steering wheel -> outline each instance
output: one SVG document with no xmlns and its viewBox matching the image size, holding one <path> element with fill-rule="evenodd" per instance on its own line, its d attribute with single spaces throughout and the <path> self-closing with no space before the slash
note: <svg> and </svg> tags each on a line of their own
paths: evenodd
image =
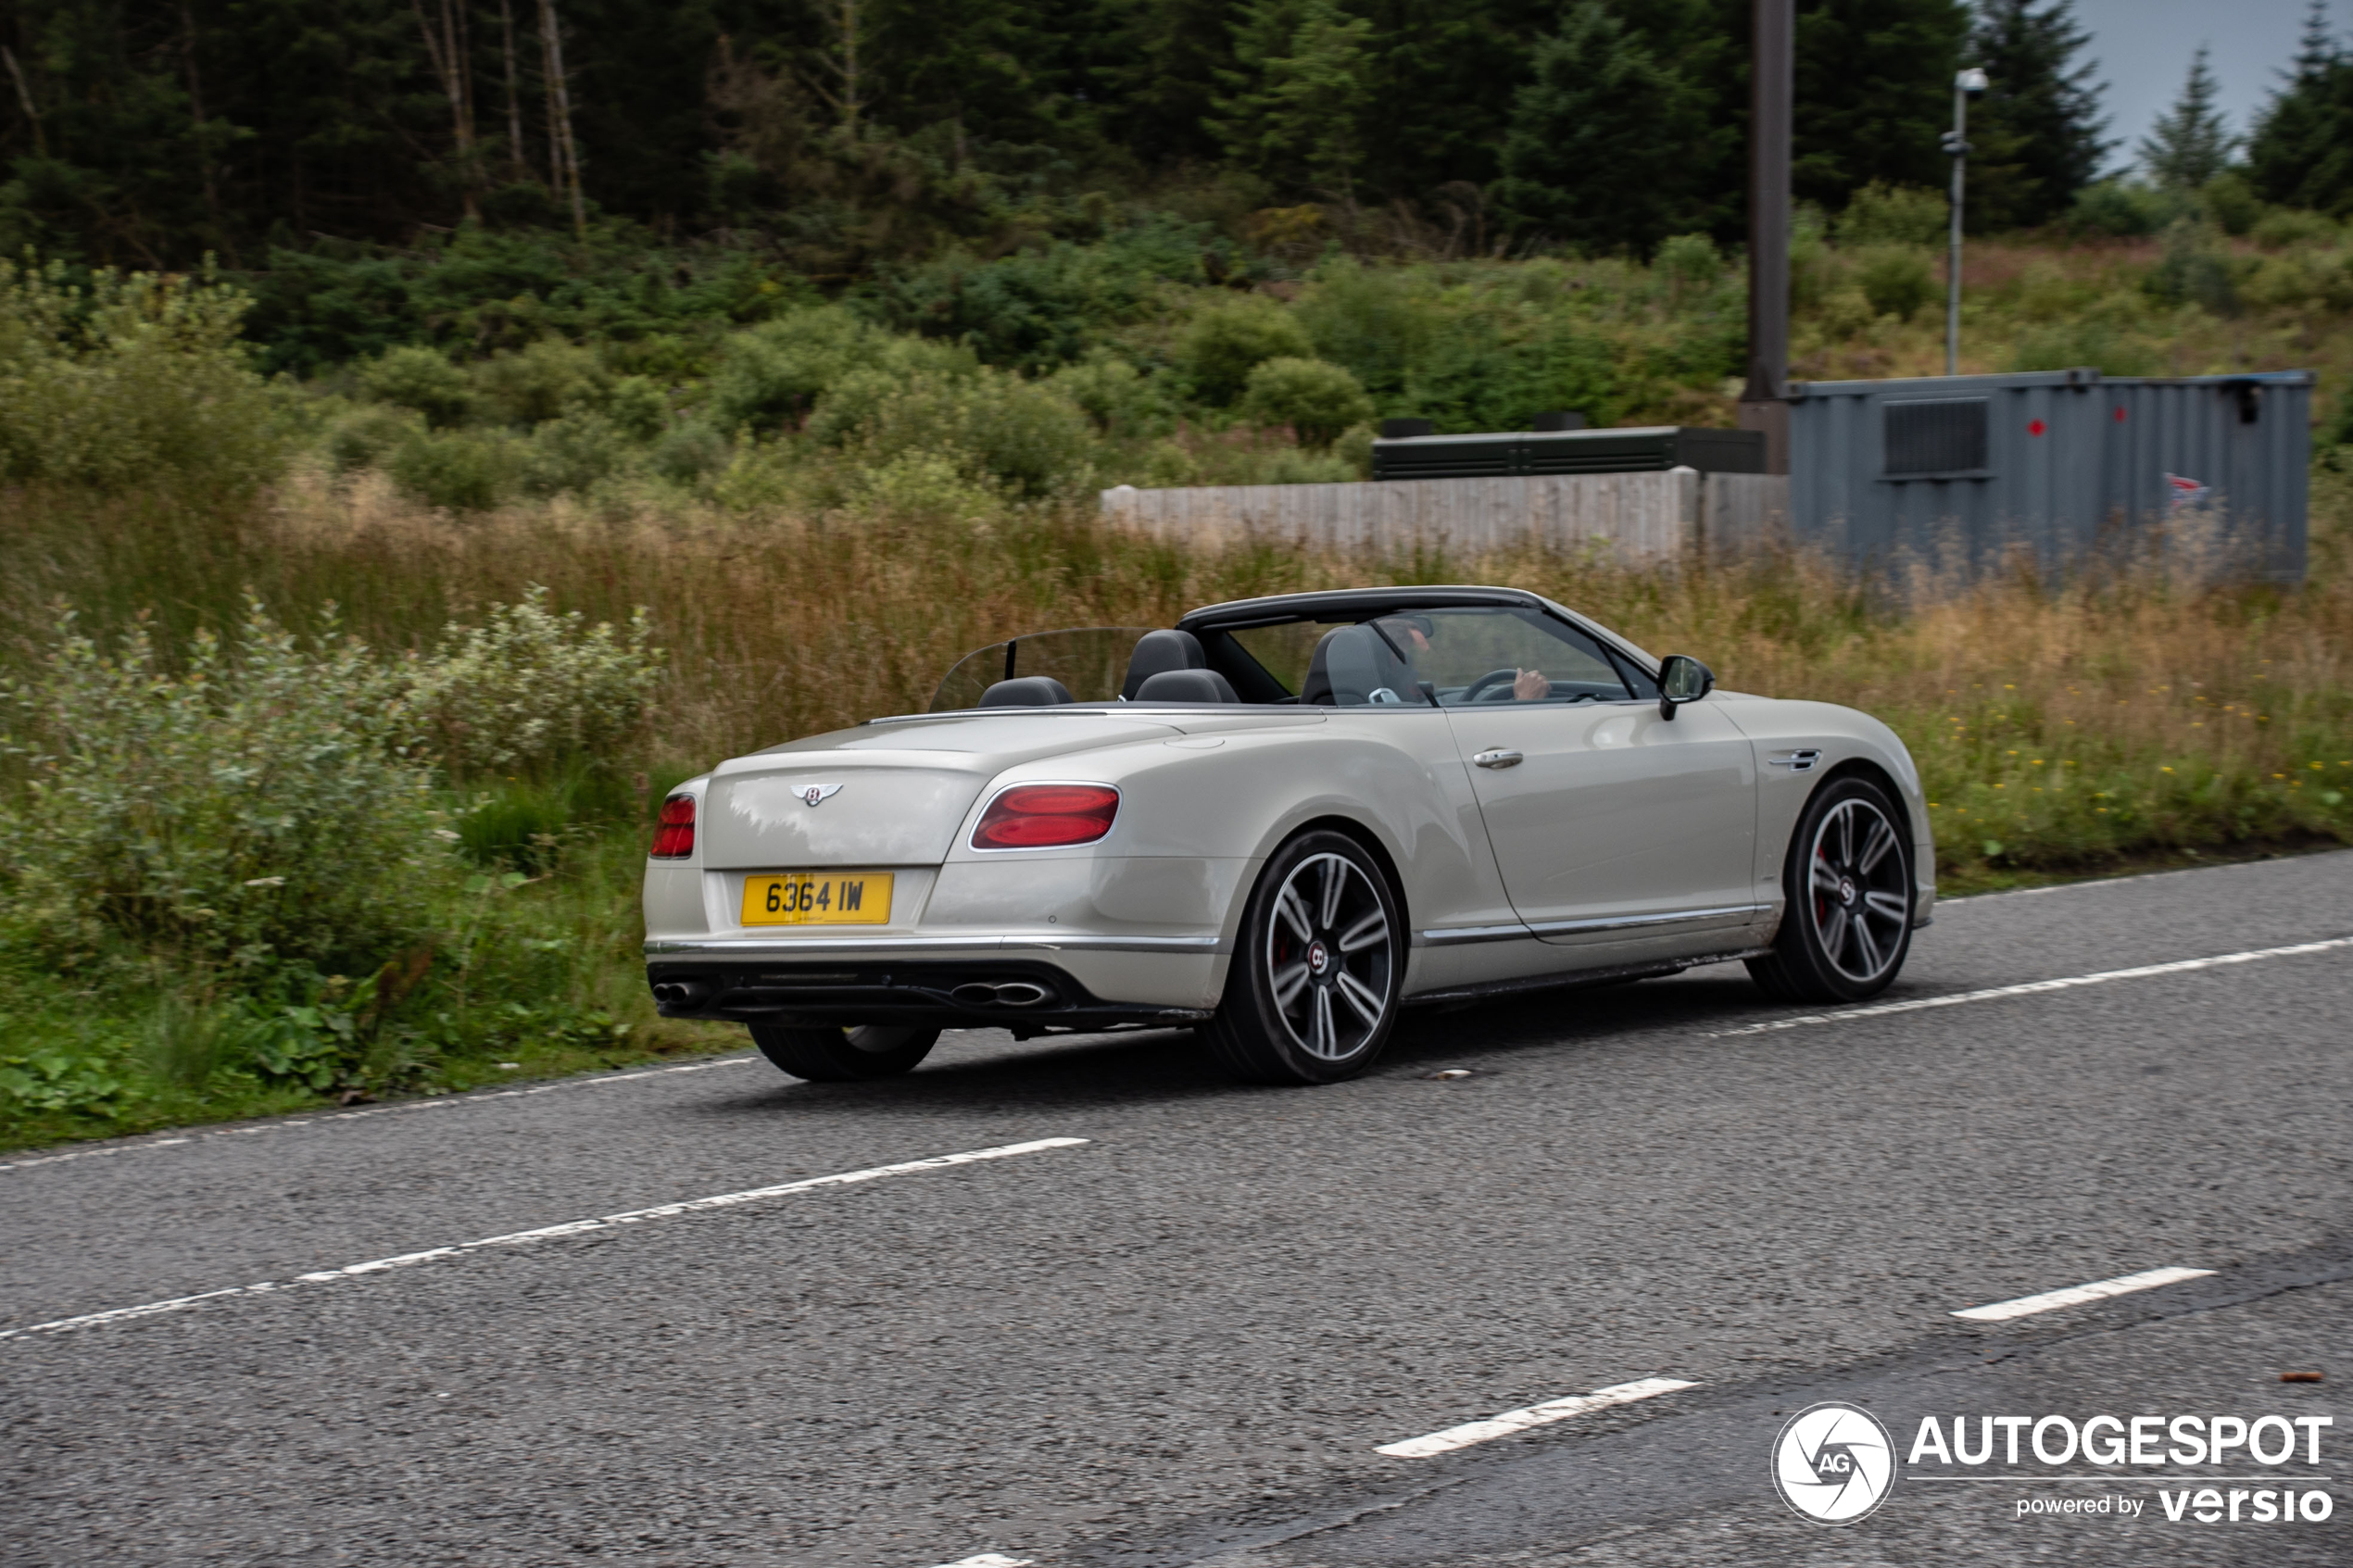
<svg viewBox="0 0 2353 1568">
<path fill-rule="evenodd" d="M 1509 685 L 1516 680 L 1519 672 L 1516 668 L 1505 667 L 1489 672 L 1479 677 L 1466 687 L 1460 701 L 1466 704 L 1482 700 L 1482 694 L 1498 685 Z"/>
</svg>

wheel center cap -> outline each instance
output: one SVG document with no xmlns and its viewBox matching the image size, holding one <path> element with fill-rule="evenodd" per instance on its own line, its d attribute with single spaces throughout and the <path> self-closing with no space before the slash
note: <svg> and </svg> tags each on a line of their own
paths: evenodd
<svg viewBox="0 0 2353 1568">
<path fill-rule="evenodd" d="M 1331 958 L 1329 950 L 1322 941 L 1318 940 L 1311 943 L 1306 955 L 1306 962 L 1312 974 L 1321 976 L 1330 967 Z"/>
<path fill-rule="evenodd" d="M 1857 895 L 1856 883 L 1850 877 L 1842 877 L 1839 886 L 1839 897 L 1842 903 L 1847 905 L 1855 904 Z"/>
</svg>

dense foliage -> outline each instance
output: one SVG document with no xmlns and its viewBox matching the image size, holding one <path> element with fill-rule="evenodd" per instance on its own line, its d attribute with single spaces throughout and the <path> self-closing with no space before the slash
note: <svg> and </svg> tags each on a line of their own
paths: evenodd
<svg viewBox="0 0 2353 1568">
<path fill-rule="evenodd" d="M 1395 206 L 1478 250 L 1502 239 L 1638 246 L 1694 228 L 1727 244 L 1742 232 L 1749 0 L 976 0 L 947 8 L 909 0 L 724 0 L 686 9 L 619 0 L 290 1 L 264 8 L 221 0 L 136 8 L 85 0 L 12 0 L 1 9 L 0 256 L 22 249 L 120 267 L 188 267 L 213 252 L 232 270 L 302 273 L 308 256 L 382 264 L 348 285 L 289 280 L 326 332 L 339 312 L 403 294 L 404 252 L 461 224 L 580 230 L 599 212 L 669 240 L 722 234 L 764 270 L 836 280 L 963 244 L 988 252 L 1099 233 L 1107 213 L 1152 209 L 1233 221 L 1315 203 L 1350 227 Z M 2081 87 L 2066 0 L 2002 0 L 1974 31 L 1963 0 L 1799 0 L 1799 194 L 1833 209 L 1867 182 L 1935 183 L 1951 72 L 1972 58 L 1997 63 L 2022 170 L 2009 221 L 2049 217 L 2089 174 L 2095 105 Z M 588 308 L 660 318 L 687 296 L 740 303 L 753 278 L 734 262 L 644 272 Z M 477 276 L 461 305 L 551 294 L 549 280 L 478 255 L 505 287 Z M 1606 157 L 1534 165 L 1545 127 L 1564 122 Z M 1641 187 L 1643 210 L 1613 220 L 1614 195 Z"/>
</svg>

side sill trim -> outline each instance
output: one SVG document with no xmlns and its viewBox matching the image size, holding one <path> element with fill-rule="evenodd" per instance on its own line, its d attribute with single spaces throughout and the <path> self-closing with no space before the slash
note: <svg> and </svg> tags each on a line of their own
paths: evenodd
<svg viewBox="0 0 2353 1568">
<path fill-rule="evenodd" d="M 1438 947 L 1574 934 L 1639 929 L 1736 917 L 1753 918 L 1767 911 L 1768 905 L 1753 904 L 1642 916 L 1430 929 L 1418 934 L 1416 946 Z"/>
<path fill-rule="evenodd" d="M 782 958 L 875 954 L 918 956 L 928 954 L 958 955 L 977 951 L 1107 951 L 1215 955 L 1223 950 L 1220 936 L 1097 935 L 1076 934 L 1067 936 L 907 936 L 835 937 L 780 940 L 770 938 L 680 938 L 646 940 L 642 948 L 647 957 Z"/>
<path fill-rule="evenodd" d="M 1766 911 L 1768 905 L 1750 904 L 1640 916 L 1534 923 L 1529 928 L 1540 936 L 1645 928 L 1739 917 L 1752 918 Z"/>
<path fill-rule="evenodd" d="M 1465 1004 L 1522 993 L 1588 985 L 1621 978 L 1642 978 L 1675 974 L 1691 968 L 1768 956 L 1775 951 L 1769 947 L 1753 947 L 1721 953 L 1515 978 L 1408 995 L 1400 1000 L 1404 1008 Z"/>
</svg>

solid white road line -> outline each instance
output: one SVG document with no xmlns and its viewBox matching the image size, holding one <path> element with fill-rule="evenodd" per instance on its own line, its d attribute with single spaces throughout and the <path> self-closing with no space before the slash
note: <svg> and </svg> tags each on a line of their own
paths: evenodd
<svg viewBox="0 0 2353 1568">
<path fill-rule="evenodd" d="M 748 1064 L 758 1058 L 735 1056 L 681 1065 L 571 1078 L 512 1089 L 480 1091 L 371 1108 L 286 1118 L 247 1125 L 211 1129 L 170 1137 L 144 1139 L 75 1149 L 0 1163 L 0 1173 L 187 1144 L 204 1139 L 254 1136 L 263 1133 L 321 1123 L 350 1121 L 442 1109 L 463 1108 L 508 1098 L 525 1098 L 560 1091 Z"/>
<path fill-rule="evenodd" d="M 2213 1270 L 2167 1267 L 2002 1302 L 1956 1311 L 1950 1315 L 1969 1321 L 1999 1322 L 2153 1288 L 2215 1273 Z"/>
<path fill-rule="evenodd" d="M 686 1200 L 360 1262 L 281 1281 L 233 1287 L 0 1331 L 0 1341 L 73 1330 L 174 1311 L 208 1301 L 283 1292 L 305 1285 L 322 1285 L 494 1248 L 516 1246 L 734 1206 L 806 1191 L 860 1184 L 882 1178 L 1085 1145 L 1086 1138 L 1055 1137 L 924 1159 Z"/>
<path fill-rule="evenodd" d="M 977 1555 L 950 1563 L 939 1565 L 939 1568 L 1032 1568 L 1033 1560 L 1015 1558 L 998 1553 L 991 1552 Z"/>
<path fill-rule="evenodd" d="M 1429 1457 L 1612 1406 L 1637 1401 L 1697 1386 L 1694 1382 L 1667 1378 L 1647 1378 L 1597 1389 L 1589 1394 L 1566 1398 L 1503 1413 L 1489 1419 L 1459 1425 L 1427 1436 L 1378 1447 L 1376 1452 L 1400 1458 Z"/>
<path fill-rule="evenodd" d="M 2342 937 L 2071 976 L 1845 1010 L 1838 1012 L 1779 1019 L 1734 1029 L 1711 1032 L 1702 1037 L 1718 1038 L 1745 1036 L 1810 1025 L 1818 1025 L 2067 990 L 2128 980 L 2158 977 L 2353 947 L 2353 937 Z"/>
</svg>

